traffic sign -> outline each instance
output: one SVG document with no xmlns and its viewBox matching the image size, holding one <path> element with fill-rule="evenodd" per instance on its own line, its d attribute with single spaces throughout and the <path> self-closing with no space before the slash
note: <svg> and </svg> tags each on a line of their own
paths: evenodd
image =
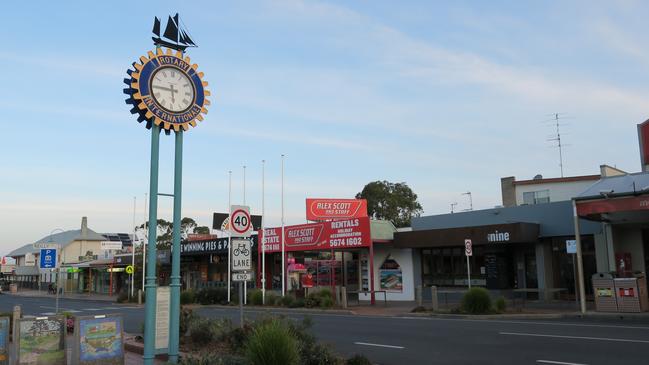
<svg viewBox="0 0 649 365">
<path fill-rule="evenodd" d="M 248 237 L 251 235 L 252 229 L 251 219 L 248 206 L 243 206 L 233 205 L 230 210 L 229 229 L 232 237 Z"/>
<path fill-rule="evenodd" d="M 470 239 L 465 239 L 465 254 L 468 258 L 468 256 L 472 256 L 472 240 Z"/>
<path fill-rule="evenodd" d="M 252 281 L 252 274 L 249 272 L 234 272 L 236 273 L 232 273 L 232 281 L 238 282 L 239 281 Z"/>
<path fill-rule="evenodd" d="M 125 272 L 130 275 L 132 275 L 134 272 L 134 267 L 132 265 L 128 265 L 125 269 Z"/>
<path fill-rule="evenodd" d="M 40 254 L 39 267 L 42 269 L 49 269 L 57 267 L 57 250 L 53 248 L 46 248 L 40 250 Z"/>
<path fill-rule="evenodd" d="M 251 259 L 252 255 L 251 244 L 249 240 L 245 239 L 233 239 L 231 242 L 232 271 L 251 271 Z"/>
<path fill-rule="evenodd" d="M 576 240 L 566 240 L 566 250 L 568 254 L 576 254 L 577 252 Z"/>
</svg>

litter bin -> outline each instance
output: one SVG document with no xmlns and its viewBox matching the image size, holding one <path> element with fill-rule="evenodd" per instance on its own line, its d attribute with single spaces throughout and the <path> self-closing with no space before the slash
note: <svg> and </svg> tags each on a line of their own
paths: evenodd
<svg viewBox="0 0 649 365">
<path fill-rule="evenodd" d="M 646 284 L 646 279 L 643 274 L 642 276 L 630 278 L 618 278 L 614 279 L 615 287 L 615 292 L 618 305 L 618 311 L 626 313 L 634 313 L 647 311 L 649 308 L 647 299 Z"/>
<path fill-rule="evenodd" d="M 596 308 L 596 311 L 609 312 L 618 312 L 618 305 L 616 295 L 616 290 L 613 275 L 609 273 L 597 273 L 592 276 L 592 282 Z"/>
<path fill-rule="evenodd" d="M 17 284 L 10 284 L 10 292 L 12 293 L 16 293 L 18 291 L 18 287 Z"/>
</svg>

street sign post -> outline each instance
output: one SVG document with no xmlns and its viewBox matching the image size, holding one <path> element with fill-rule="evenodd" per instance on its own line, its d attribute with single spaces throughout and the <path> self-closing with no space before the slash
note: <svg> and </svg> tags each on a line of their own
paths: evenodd
<svg viewBox="0 0 649 365">
<path fill-rule="evenodd" d="M 42 269 L 52 269 L 57 267 L 57 250 L 53 248 L 45 248 L 40 250 L 40 254 L 39 267 Z"/>
<path fill-rule="evenodd" d="M 573 271 L 573 275 L 575 283 L 575 300 L 577 307 L 578 309 L 579 307 L 579 302 L 577 286 L 577 282 L 576 267 L 575 258 L 577 251 L 577 249 L 576 240 L 566 240 L 566 252 L 572 256 Z"/>
<path fill-rule="evenodd" d="M 232 281 L 239 281 L 239 298 L 240 320 L 240 325 L 242 329 L 244 322 L 243 319 L 243 294 L 244 282 L 249 280 L 237 280 L 237 278 L 243 278 L 247 277 L 248 273 L 252 268 L 251 262 L 252 254 L 251 245 L 249 239 L 232 239 L 230 247 L 231 253 L 230 257 L 232 258 L 232 271 L 234 271 Z"/>
<path fill-rule="evenodd" d="M 470 264 L 469 257 L 472 256 L 472 240 L 470 239 L 465 239 L 465 253 L 467 264 L 468 287 L 470 290 L 471 288 Z"/>
</svg>

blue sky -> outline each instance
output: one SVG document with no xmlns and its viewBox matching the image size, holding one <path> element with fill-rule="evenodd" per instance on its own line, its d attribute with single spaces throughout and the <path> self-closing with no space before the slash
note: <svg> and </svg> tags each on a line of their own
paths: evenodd
<svg viewBox="0 0 649 365">
<path fill-rule="evenodd" d="M 418 195 L 426 214 L 447 213 L 453 201 L 467 209 L 469 200 L 460 193 L 471 190 L 476 209 L 500 205 L 500 177 L 513 175 L 522 180 L 540 173 L 547 177 L 559 176 L 558 153 L 546 139 L 554 130 L 544 122 L 552 112 L 565 113 L 565 170 L 567 175 L 596 174 L 601 163 L 632 171 L 640 169 L 635 125 L 649 118 L 649 47 L 645 24 L 649 3 L 638 1 L 489 1 L 432 2 L 428 1 L 287 1 L 25 2 L 5 3 L 0 27 L 2 33 L 0 107 L 4 140 L 0 145 L 0 220 L 2 227 L 0 254 L 48 234 L 53 228 L 76 229 L 85 214 L 92 229 L 102 232 L 130 230 L 133 217 L 133 196 L 137 196 L 137 221 L 142 222 L 144 193 L 148 192 L 149 134 L 129 113 L 122 92 L 122 80 L 129 65 L 154 47 L 150 39 L 153 16 L 165 17 L 178 11 L 199 46 L 188 53 L 210 83 L 212 105 L 205 120 L 185 135 L 183 214 L 209 225 L 211 212 L 227 210 L 228 170 L 233 170 L 233 202 L 242 202 L 242 165 L 247 165 L 247 203 L 258 213 L 261 205 L 261 160 L 266 159 L 266 206 L 269 225 L 280 223 L 280 154 L 286 154 L 286 224 L 304 223 L 305 197 L 353 197 L 368 182 L 382 179 L 407 182 Z M 160 192 L 172 192 L 173 138 L 162 136 Z M 171 200 L 160 198 L 160 218 L 171 219 Z"/>
</svg>

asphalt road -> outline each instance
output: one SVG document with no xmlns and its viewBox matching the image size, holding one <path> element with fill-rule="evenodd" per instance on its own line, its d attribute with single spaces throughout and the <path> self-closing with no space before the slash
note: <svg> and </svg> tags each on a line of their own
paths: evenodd
<svg viewBox="0 0 649 365">
<path fill-rule="evenodd" d="M 537 321 L 505 320 L 485 320 L 363 316 L 321 313 L 308 315 L 313 319 L 315 332 L 319 339 L 332 345 L 338 353 L 349 355 L 361 352 L 378 364 L 393 365 L 418 364 L 541 364 L 574 365 L 649 364 L 649 324 L 614 321 L 572 320 L 542 320 Z M 118 305 L 107 302 L 61 299 L 61 309 L 81 315 L 112 313 L 123 313 L 125 320 L 125 331 L 135 333 L 140 332 L 144 311 L 136 305 Z M 24 314 L 39 315 L 48 315 L 54 312 L 54 298 L 32 298 L 0 295 L 0 311 L 10 311 L 14 305 L 21 304 Z M 239 311 L 235 308 L 208 308 L 199 308 L 199 314 L 211 317 L 227 317 L 237 322 Z M 279 310 L 272 312 L 286 315 L 290 318 L 301 319 L 304 315 L 289 311 Z M 246 316 L 250 318 L 262 315 L 266 311 L 246 310 Z"/>
</svg>

